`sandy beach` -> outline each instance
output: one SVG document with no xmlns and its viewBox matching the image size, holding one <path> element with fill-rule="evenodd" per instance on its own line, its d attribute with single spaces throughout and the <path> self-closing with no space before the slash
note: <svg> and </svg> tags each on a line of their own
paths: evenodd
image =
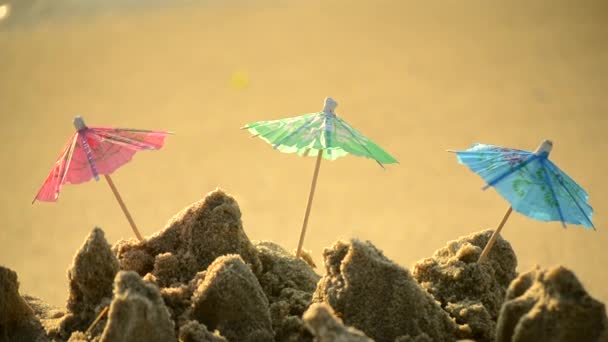
<svg viewBox="0 0 608 342">
<path fill-rule="evenodd" d="M 159 152 L 142 152 L 112 176 L 145 236 L 164 228 L 168 218 L 220 185 L 238 199 L 245 231 L 252 240 L 270 240 L 290 250 L 296 246 L 315 160 L 279 153 L 238 128 L 246 123 L 319 111 L 327 95 L 338 100 L 337 113 L 401 161 L 382 170 L 375 162 L 351 156 L 322 164 L 305 246 L 323 273 L 322 250 L 341 238 L 373 241 L 390 259 L 408 269 L 452 239 L 496 226 L 509 205 L 493 190 L 482 191 L 483 180 L 459 164 L 446 149 L 465 149 L 476 141 L 531 150 L 547 137 L 555 141 L 551 159 L 589 192 L 596 232 L 573 226 L 563 229 L 559 223 L 541 223 L 515 213 L 502 232 L 517 255 L 520 273 L 537 264 L 545 269 L 560 264 L 573 271 L 593 297 L 607 303 L 608 185 L 604 179 L 608 171 L 608 102 L 604 99 L 608 84 L 608 5 L 602 1 L 500 1 L 332 1 L 182 2 L 174 6 L 133 6 L 123 9 L 32 12 L 21 22 L 16 7 L 0 25 L 0 156 L 3 190 L 0 194 L 0 264 L 18 272 L 21 292 L 34 295 L 55 306 L 65 307 L 68 290 L 66 270 L 79 246 L 95 225 L 102 228 L 109 243 L 131 236 L 130 228 L 104 182 L 64 186 L 58 203 L 30 203 L 72 131 L 72 118 L 79 113 L 92 125 L 172 130 L 175 134 Z"/>
</svg>

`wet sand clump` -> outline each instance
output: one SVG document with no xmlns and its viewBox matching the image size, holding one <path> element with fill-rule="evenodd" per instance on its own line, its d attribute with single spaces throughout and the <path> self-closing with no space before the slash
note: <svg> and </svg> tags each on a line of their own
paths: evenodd
<svg viewBox="0 0 608 342">
<path fill-rule="evenodd" d="M 228 341 L 217 332 L 218 331 L 212 333 L 208 331 L 206 326 L 196 321 L 189 321 L 180 327 L 179 334 L 179 342 L 226 342 Z"/>
<path fill-rule="evenodd" d="M 604 304 L 592 298 L 585 290 L 574 274 L 569 270 L 561 266 L 543 270 L 537 268 L 523 274 L 513 281 L 508 290 L 505 302 L 501 310 L 497 328 L 496 342 L 505 342 L 552 341 L 557 342 L 575 341 L 602 342 L 608 341 L 608 321 Z"/>
<path fill-rule="evenodd" d="M 151 273 L 155 277 L 157 285 L 164 287 L 168 287 L 172 285 L 180 282 L 180 261 L 176 256 L 169 252 L 156 255 L 154 261 L 154 267 Z"/>
<path fill-rule="evenodd" d="M 216 259 L 207 270 L 205 277 L 195 292 L 192 299 L 193 303 L 191 317 L 204 324 L 210 329 L 218 329 L 222 335 L 231 341 L 273 341 L 274 336 L 267 299 L 262 290 L 257 279 L 251 270 L 238 255 L 227 255 Z"/>
<path fill-rule="evenodd" d="M 189 315 L 189 309 L 192 304 L 192 296 L 196 288 L 196 285 L 199 280 L 194 280 L 188 284 L 183 284 L 173 287 L 160 287 L 159 289 L 164 302 L 170 314 L 171 319 L 175 322 L 176 326 L 181 326 L 191 319 Z M 151 274 L 147 274 L 144 278 L 151 283 L 154 283 L 158 286 L 154 281 L 153 277 L 150 277 Z M 200 276 L 195 279 L 198 279 L 204 277 L 204 272 L 202 272 L 202 277 Z"/>
<path fill-rule="evenodd" d="M 69 336 L 71 331 L 78 330 L 84 331 L 102 309 L 109 304 L 112 297 L 112 290 L 115 276 L 119 270 L 118 262 L 105 238 L 104 233 L 100 228 L 94 228 L 76 254 L 71 267 L 68 271 L 69 289 L 67 304 L 68 312 L 62 321 L 59 334 L 63 336 Z"/>
<path fill-rule="evenodd" d="M 40 324 L 44 330 L 45 335 L 51 340 L 56 340 L 63 320 L 65 315 L 65 310 L 60 309 L 49 305 L 39 298 L 28 295 L 23 295 L 23 298 L 34 311 L 35 318 Z M 45 337 L 39 336 L 37 341 L 45 341 Z"/>
<path fill-rule="evenodd" d="M 173 322 L 170 318 L 169 313 L 156 286 L 145 282 L 137 273 L 130 271 L 121 271 L 116 277 L 114 288 L 114 296 L 108 312 L 108 321 L 101 336 L 100 342 L 126 342 L 130 341 L 165 342 L 176 341 Z"/>
<path fill-rule="evenodd" d="M 313 341 L 318 342 L 373 342 L 373 340 L 368 337 L 362 332 L 352 327 L 345 327 L 340 318 L 336 317 L 331 307 L 326 304 L 315 303 L 310 306 L 308 310 L 304 313 L 303 318 L 309 328 L 315 337 Z"/>
<path fill-rule="evenodd" d="M 262 270 L 258 278 L 261 285 L 269 301 L 272 322 L 276 340 L 285 341 L 307 341 L 312 340 L 312 336 L 307 329 L 302 318 L 312 299 L 312 294 L 315 290 L 320 277 L 313 270 L 308 262 L 302 259 L 297 259 L 280 246 L 268 241 L 259 241 L 254 243 L 259 255 L 262 265 Z"/>
<path fill-rule="evenodd" d="M 513 250 L 508 242 L 499 236 L 486 261 L 480 264 L 477 261 L 482 250 L 492 234 L 492 230 L 487 230 L 468 235 L 448 242 L 446 246 L 436 251 L 432 257 L 417 262 L 413 268 L 413 276 L 420 284 L 440 302 L 442 307 L 460 324 L 467 324 L 471 331 L 468 337 L 481 341 L 494 341 L 495 325 L 509 284 L 516 276 L 517 259 Z"/>
<path fill-rule="evenodd" d="M 284 297 L 284 289 L 290 289 L 300 291 L 306 293 L 313 293 L 320 278 L 305 260 L 295 258 L 293 254 L 288 253 L 284 248 L 270 241 L 255 241 L 254 245 L 258 252 L 262 265 L 262 270 L 258 276 L 262 287 L 267 295 L 274 301 L 279 300 Z"/>
<path fill-rule="evenodd" d="M 368 336 L 379 342 L 392 342 L 401 336 L 413 338 L 425 334 L 435 341 L 454 341 L 459 333 L 459 328 L 441 308 L 430 294 L 423 290 L 407 270 L 389 260 L 384 254 L 370 243 L 354 239 L 349 241 L 339 241 L 323 253 L 326 273 L 320 281 L 313 297 L 313 302 L 328 303 L 345 324 L 361 330 Z"/>
<path fill-rule="evenodd" d="M 120 241 L 112 248 L 118 256 L 121 270 L 134 270 L 158 287 L 172 319 L 178 328 L 197 320 L 209 331 L 217 330 L 218 334 L 229 340 L 239 335 L 239 327 L 231 327 L 235 320 L 241 324 L 253 317 L 264 320 L 259 338 L 281 341 L 310 341 L 312 337 L 300 317 L 309 305 L 319 277 L 307 263 L 286 252 L 281 246 L 268 242 L 258 242 L 254 245 L 248 238 L 243 229 L 240 210 L 236 201 L 221 190 L 215 190 L 199 201 L 183 210 L 172 218 L 165 229 L 142 242 L 132 240 Z M 245 308 L 235 301 L 217 302 L 220 298 L 202 296 L 203 293 L 210 294 L 219 289 L 231 289 L 235 298 L 249 299 L 258 298 L 258 304 Z M 216 269 L 215 265 L 224 265 L 226 255 L 232 255 L 244 263 L 240 266 L 234 266 L 234 260 L 227 263 L 222 269 L 238 269 L 240 273 L 226 273 L 234 276 L 226 277 L 223 272 L 209 272 Z M 200 313 L 218 305 L 224 306 L 214 319 Z M 255 283 L 260 295 L 248 293 Z M 240 319 L 231 316 L 230 310 L 239 310 Z M 205 287 L 210 279 L 214 282 L 209 288 Z M 249 279 L 250 283 L 238 283 L 244 279 Z"/>
<path fill-rule="evenodd" d="M 325 274 L 319 277 L 311 266 L 311 258 L 299 259 L 279 245 L 268 241 L 250 242 L 243 229 L 238 206 L 235 199 L 218 189 L 175 216 L 164 230 L 143 241 L 122 240 L 110 248 L 101 229 L 95 228 L 78 251 L 68 272 L 70 290 L 65 311 L 54 309 L 35 297 L 18 294 L 17 274 L 0 266 L 0 341 L 74 342 L 155 341 L 208 342 L 237 341 L 276 341 L 281 342 L 348 341 L 409 342 L 451 341 L 465 337 L 479 342 L 495 340 L 498 330 L 498 341 L 567 341 L 575 336 L 591 341 L 608 341 L 608 331 L 604 306 L 587 295 L 572 273 L 564 269 L 528 272 L 511 282 L 515 277 L 516 258 L 509 244 L 500 238 L 486 263 L 478 265 L 476 261 L 491 231 L 473 234 L 450 242 L 431 257 L 416 264 L 412 273 L 387 258 L 371 243 L 357 240 L 339 241 L 323 252 Z M 84 332 L 106 306 L 109 310 L 88 334 Z"/>
<path fill-rule="evenodd" d="M 120 241 L 114 246 L 114 250 L 118 257 L 121 269 L 135 271 L 142 276 L 150 272 L 154 274 L 159 284 L 163 286 L 169 286 L 175 283 L 185 283 L 191 280 L 195 274 L 205 269 L 219 256 L 230 254 L 239 254 L 244 261 L 250 265 L 255 274 L 260 271 L 261 265 L 255 248 L 248 238 L 243 229 L 240 209 L 235 199 L 219 189 L 207 194 L 205 198 L 189 206 L 173 217 L 164 229 L 141 242 L 133 240 Z"/>
<path fill-rule="evenodd" d="M 37 341 L 47 341 L 45 332 L 36 316 L 34 311 L 19 293 L 19 283 L 15 272 L 7 268 L 0 266 L 0 342 L 17 341 Z"/>
</svg>

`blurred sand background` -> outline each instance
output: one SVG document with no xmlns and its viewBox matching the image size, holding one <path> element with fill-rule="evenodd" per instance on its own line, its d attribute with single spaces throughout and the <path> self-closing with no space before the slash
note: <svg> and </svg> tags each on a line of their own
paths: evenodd
<svg viewBox="0 0 608 342">
<path fill-rule="evenodd" d="M 63 306 L 67 296 L 67 269 L 75 252 L 94 226 L 102 226 L 110 243 L 133 234 L 106 184 L 102 181 L 64 187 L 58 204 L 30 203 L 72 131 L 72 116 L 81 113 L 89 124 L 175 131 L 162 151 L 141 153 L 112 176 L 145 236 L 163 228 L 168 218 L 219 185 L 235 196 L 241 207 L 245 230 L 251 239 L 270 239 L 290 249 L 296 246 L 315 160 L 280 153 L 238 128 L 247 122 L 291 116 L 321 110 L 324 96 L 332 96 L 340 103 L 336 112 L 402 162 L 382 170 L 375 162 L 351 156 L 322 164 L 306 244 L 320 264 L 322 249 L 340 238 L 370 239 L 389 257 L 408 268 L 453 238 L 497 225 L 508 205 L 494 190 L 481 191 L 482 181 L 444 150 L 466 148 L 476 141 L 533 150 L 543 138 L 552 138 L 555 144 L 551 159 L 589 191 L 597 232 L 573 226 L 565 230 L 557 223 L 540 223 L 514 213 L 502 234 L 514 246 L 522 272 L 538 263 L 544 267 L 561 264 L 574 270 L 594 297 L 608 302 L 608 182 L 604 179 L 608 172 L 608 1 L 506 1 L 461 0 L 409 1 L 402 0 L 244 1 L 153 1 L 99 2 L 15 0 L 0 25 L 0 175 L 3 181 L 0 196 L 0 263 L 18 271 L 22 292 L 36 295 L 53 304 Z"/>
</svg>

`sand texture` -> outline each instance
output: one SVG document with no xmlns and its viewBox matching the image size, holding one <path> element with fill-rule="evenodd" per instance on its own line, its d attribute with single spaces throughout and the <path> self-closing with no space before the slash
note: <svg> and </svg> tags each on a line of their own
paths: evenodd
<svg viewBox="0 0 608 342">
<path fill-rule="evenodd" d="M 459 328 L 441 308 L 432 296 L 420 287 L 409 271 L 389 260 L 370 242 L 364 242 L 355 239 L 348 241 L 338 241 L 330 248 L 325 249 L 324 254 L 325 274 L 319 282 L 313 298 L 314 302 L 328 303 L 345 324 L 355 327 L 378 342 L 391 342 L 402 336 L 416 337 L 425 333 L 434 340 L 454 340 L 458 335 Z"/>
<path fill-rule="evenodd" d="M 285 118 L 321 110 L 326 95 L 340 103 L 335 113 L 401 162 L 383 169 L 371 160 L 350 155 L 332 162 L 322 161 L 304 248 L 310 250 L 319 269 L 323 269 L 321 252 L 337 240 L 354 237 L 371 241 L 395 262 L 408 268 L 457 237 L 496 227 L 509 204 L 492 189 L 481 191 L 484 181 L 459 163 L 446 149 L 465 149 L 477 142 L 533 151 L 544 138 L 555 142 L 550 159 L 588 192 L 597 232 L 573 226 L 563 230 L 559 222 L 539 222 L 513 212 L 502 233 L 516 252 L 521 271 L 539 265 L 567 265 L 596 299 L 608 303 L 608 272 L 597 272 L 608 264 L 608 181 L 608 102 L 608 0 L 501 0 L 319 0 L 297 1 L 250 0 L 0 0 L 13 8 L 0 25 L 0 137 L 0 178 L 6 181 L 0 196 L 0 263 L 18 273 L 22 292 L 34 294 L 55 307 L 64 307 L 68 288 L 64 272 L 92 227 L 102 227 L 110 244 L 134 235 L 104 180 L 63 186 L 58 203 L 30 203 L 73 132 L 72 117 L 81 114 L 89 125 L 173 131 L 162 150 L 141 152 L 111 175 L 143 236 L 149 236 L 165 227 L 167 219 L 218 185 L 237 194 L 248 238 L 275 242 L 291 252 L 296 246 L 315 164 L 314 158 L 282 153 L 240 128 L 248 122 Z M 137 260 L 153 270 L 156 255 L 170 250 Z"/>
<path fill-rule="evenodd" d="M 260 272 L 261 265 L 255 248 L 243 230 L 240 210 L 235 200 L 219 189 L 208 194 L 205 198 L 189 206 L 174 216 L 163 230 L 147 238 L 145 242 L 140 242 L 133 239 L 120 242 L 114 247 L 122 269 L 135 271 L 142 276 L 150 272 L 156 277 L 159 284 L 166 286 L 176 283 L 189 281 L 198 271 L 206 269 L 217 257 L 228 254 L 239 254 L 243 260 L 251 266 L 254 272 Z"/>
<path fill-rule="evenodd" d="M 189 321 L 181 326 L 179 332 L 179 342 L 225 342 L 228 341 L 217 332 L 212 333 L 208 331 L 207 327 L 197 321 Z"/>
<path fill-rule="evenodd" d="M 34 311 L 19 294 L 19 285 L 16 273 L 10 269 L 0 266 L 0 341 L 27 340 L 34 340 L 39 339 L 42 341 L 46 340 L 44 337 L 44 332 L 37 317 L 35 316 Z"/>
<path fill-rule="evenodd" d="M 315 336 L 314 342 L 372 342 L 373 340 L 368 337 L 362 332 L 352 327 L 345 327 L 342 320 L 335 315 L 332 308 L 328 305 L 323 303 L 313 303 L 304 314 L 303 318 L 309 328 Z"/>
<path fill-rule="evenodd" d="M 73 263 L 68 271 L 69 295 L 67 302 L 67 314 L 62 321 L 60 334 L 65 338 L 67 333 L 76 330 L 85 331 L 102 309 L 110 303 L 115 276 L 119 272 L 118 262 L 105 238 L 104 233 L 100 228 L 94 228 L 74 257 Z"/>
<path fill-rule="evenodd" d="M 290 254 L 282 247 L 272 242 L 266 241 L 258 241 L 254 243 L 258 251 L 262 266 L 262 272 L 259 276 L 260 283 L 270 303 L 270 310 L 277 341 L 309 341 L 312 337 L 304 325 L 302 316 L 312 299 L 312 295 L 320 278 L 304 260 L 294 258 L 294 254 Z"/>
<path fill-rule="evenodd" d="M 229 341 L 273 341 L 273 334 L 268 302 L 256 277 L 240 256 L 236 255 L 225 255 L 217 258 L 206 271 L 205 277 L 194 293 L 192 299 L 192 308 L 191 317 L 204 324 L 211 329 L 220 331 Z"/>
<path fill-rule="evenodd" d="M 132 271 L 121 271 L 116 277 L 114 288 L 114 296 L 108 314 L 108 322 L 101 336 L 101 342 L 125 342 L 132 341 L 167 342 L 176 341 L 174 330 L 174 324 L 163 301 L 158 288 L 152 284 L 147 283 L 136 273 Z"/>
<path fill-rule="evenodd" d="M 474 338 L 480 341 L 492 341 L 495 333 L 495 324 L 508 287 L 511 282 L 517 275 L 516 271 L 517 261 L 515 254 L 509 243 L 499 236 L 486 261 L 481 264 L 477 262 L 483 248 L 493 232 L 489 230 L 465 236 L 453 241 L 449 241 L 446 246 L 436 251 L 432 257 L 420 261 L 414 265 L 412 274 L 419 283 L 440 302 L 442 307 L 460 324 L 465 324 L 469 326 L 471 331 L 470 338 Z"/>
<path fill-rule="evenodd" d="M 608 321 L 604 304 L 591 297 L 584 288 L 573 272 L 563 267 L 555 267 L 547 269 L 536 268 L 520 275 L 510 285 L 507 294 L 505 303 L 502 307 L 498 323 L 496 342 L 516 342 L 553 341 L 557 342 L 574 341 L 604 342 L 608 341 Z"/>
<path fill-rule="evenodd" d="M 317 274 L 308 260 L 298 259 L 279 244 L 268 241 L 250 241 L 243 228 L 239 206 L 234 197 L 217 188 L 172 218 L 166 228 L 143 241 L 120 240 L 110 247 L 101 228 L 94 228 L 76 253 L 67 273 L 69 291 L 64 309 L 54 308 L 38 298 L 20 294 L 16 272 L 0 267 L 0 341 L 141 342 L 236 342 L 362 342 L 505 341 L 578 341 L 605 342 L 608 334 L 605 306 L 586 293 L 574 273 L 564 268 L 536 269 L 517 276 L 517 259 L 509 242 L 500 237 L 487 261 L 481 264 L 475 262 L 491 231 L 481 231 L 450 241 L 431 256 L 415 264 L 412 272 L 392 261 L 373 242 L 355 239 L 339 240 L 324 250 L 322 275 Z M 104 308 L 110 308 L 88 333 L 88 328 Z"/>
</svg>

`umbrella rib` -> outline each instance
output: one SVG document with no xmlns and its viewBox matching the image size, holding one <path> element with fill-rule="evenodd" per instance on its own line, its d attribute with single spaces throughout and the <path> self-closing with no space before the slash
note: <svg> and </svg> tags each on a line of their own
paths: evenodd
<svg viewBox="0 0 608 342">
<path fill-rule="evenodd" d="M 558 176 L 555 178 L 559 181 L 558 182 L 571 198 L 579 210 L 583 215 L 583 216 L 588 222 L 595 231 L 595 225 L 594 227 L 593 223 L 586 213 L 581 207 L 576 198 Z"/>
<path fill-rule="evenodd" d="M 508 176 L 517 171 L 521 169 L 533 161 L 539 158 L 539 156 L 535 154 L 531 156 L 523 162 L 519 164 L 515 167 L 504 172 L 495 178 L 483 187 L 482 189 L 485 190 L 501 181 Z"/>
<path fill-rule="evenodd" d="M 73 141 L 67 149 L 64 148 L 63 154 L 60 154 L 59 158 L 54 165 L 56 165 L 60 160 L 64 163 L 69 163 L 71 156 L 70 150 L 72 149 L 75 144 L 74 142 L 77 140 L 77 133 L 72 136 Z M 32 201 L 33 205 L 38 198 L 38 197 L 45 188 L 44 183 Z M 56 189 L 61 187 L 62 182 L 56 184 L 53 189 L 54 193 L 58 196 L 58 192 L 60 192 Z M 61 177 L 62 180 L 64 179 L 67 172 L 67 165 L 60 172 L 64 174 Z M 52 167 L 51 174 L 52 174 L 56 167 Z"/>
<path fill-rule="evenodd" d="M 94 133 L 94 134 L 105 139 L 115 142 L 120 143 L 142 147 L 148 149 L 155 149 L 157 148 L 153 145 L 142 142 L 135 139 L 131 139 L 123 137 L 112 135 L 105 132 L 100 132 L 98 131 Z"/>
<path fill-rule="evenodd" d="M 325 143 L 329 158 L 330 156 L 331 158 L 331 151 L 330 147 L 331 141 L 331 131 L 329 123 L 330 117 L 329 115 L 325 115 L 325 128 L 324 133 L 325 139 Z M 323 153 L 322 149 L 319 153 Z"/>
<path fill-rule="evenodd" d="M 166 134 L 171 134 L 171 135 L 175 134 L 174 132 L 170 131 L 164 131 L 148 130 L 138 129 L 118 128 L 114 128 L 113 130 L 117 131 L 121 131 L 137 133 L 144 133 L 161 134 L 159 135 Z"/>
<path fill-rule="evenodd" d="M 373 159 L 384 169 L 384 165 L 375 158 L 373 157 L 373 153 L 363 144 L 362 144 L 358 138 L 346 123 L 341 120 L 340 118 L 336 117 L 336 122 L 338 123 L 349 132 L 354 139 L 357 143 L 360 146 L 368 152 L 372 158 Z"/>
<path fill-rule="evenodd" d="M 105 145 L 105 147 L 101 146 L 95 151 L 98 155 L 93 159 L 96 171 L 98 170 L 97 167 L 98 163 L 105 161 L 125 151 L 133 151 L 137 152 L 137 150 L 131 149 L 129 146 L 119 142 L 117 143 L 112 140 L 94 133 L 90 133 L 90 136 L 95 139 L 102 144 L 106 142 L 105 140 L 110 142 L 109 146 Z M 87 161 L 89 160 L 87 157 Z M 131 159 L 131 157 L 128 158 Z"/>
<path fill-rule="evenodd" d="M 569 182 L 577 183 L 575 181 L 571 179 L 568 175 L 564 173 L 554 164 L 549 160 L 549 169 L 553 170 L 555 174 L 560 174 L 560 176 L 564 176 L 568 178 L 569 178 Z M 580 188 L 580 186 L 579 185 L 580 192 L 581 190 L 584 194 L 583 198 L 577 194 L 573 194 L 578 201 L 587 202 L 588 200 L 588 195 L 584 189 Z M 561 180 L 564 178 L 560 177 L 556 177 L 558 176 L 555 177 Z M 556 171 L 553 169 L 557 169 L 557 171 Z"/>
<path fill-rule="evenodd" d="M 81 138 L 81 143 L 83 146 L 88 163 L 94 177 L 97 181 L 99 179 L 99 175 L 93 158 L 91 149 L 86 139 L 84 132 L 81 136 L 79 133 L 79 137 Z"/>
<path fill-rule="evenodd" d="M 503 155 L 504 153 L 505 152 L 495 151 L 482 151 L 484 152 L 476 151 L 463 151 L 448 149 L 447 152 L 461 154 L 472 155 L 476 155 L 481 153 L 488 154 L 492 154 Z M 530 152 L 524 151 L 509 151 L 509 154 L 526 155 L 532 154 Z"/>
<path fill-rule="evenodd" d="M 282 138 L 277 142 L 273 144 L 273 148 L 277 148 L 279 146 L 285 141 L 309 126 L 319 117 L 314 115 L 311 119 L 301 126 L 286 136 Z"/>
<path fill-rule="evenodd" d="M 61 180 L 59 184 L 63 184 L 64 181 L 67 176 L 67 173 L 71 164 L 73 153 L 79 136 L 75 136 L 71 144 L 67 154 L 67 158 L 66 161 L 67 163 L 64 169 L 63 174 L 61 178 Z"/>
<path fill-rule="evenodd" d="M 553 184 L 549 176 L 544 158 L 540 159 L 541 167 L 543 171 L 545 178 L 545 180 L 550 190 L 550 192 L 556 204 L 558 213 L 563 227 L 566 228 L 566 224 L 560 204 L 553 187 Z"/>
</svg>

